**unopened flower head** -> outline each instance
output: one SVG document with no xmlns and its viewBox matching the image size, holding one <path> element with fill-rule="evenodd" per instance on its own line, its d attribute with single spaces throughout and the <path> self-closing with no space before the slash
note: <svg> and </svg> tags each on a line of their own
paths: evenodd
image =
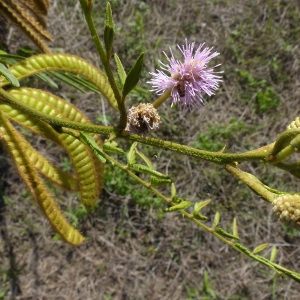
<svg viewBox="0 0 300 300">
<path fill-rule="evenodd" d="M 273 206 L 273 210 L 276 216 L 284 223 L 295 228 L 300 229 L 300 195 L 292 195 L 286 194 L 282 196 L 279 196 L 273 200 L 272 204 Z"/>
<path fill-rule="evenodd" d="M 204 43 L 199 46 L 194 53 L 195 43 L 189 44 L 186 39 L 186 44 L 181 47 L 179 45 L 178 47 L 183 55 L 185 61 L 176 60 L 171 49 L 170 48 L 171 57 L 168 57 L 164 51 L 164 53 L 168 60 L 169 64 L 165 64 L 160 61 L 163 70 L 157 70 L 157 73 L 150 73 L 153 77 L 149 82 L 153 87 L 153 91 L 156 91 L 159 95 L 171 88 L 172 105 L 178 104 L 181 109 L 191 109 L 194 107 L 201 107 L 205 101 L 203 97 L 205 93 L 209 96 L 213 95 L 218 88 L 221 80 L 220 72 L 215 72 L 214 68 L 219 66 L 219 64 L 211 68 L 208 67 L 208 63 L 213 58 L 220 54 L 216 52 L 211 53 L 212 48 L 204 48 Z"/>
<path fill-rule="evenodd" d="M 127 119 L 127 125 L 125 129 L 125 130 L 130 132 L 133 133 L 141 135 L 145 135 L 154 130 L 158 129 L 159 125 L 161 122 L 160 118 L 157 111 L 153 106 L 152 104 L 148 103 L 143 103 L 135 107 L 133 107 L 129 109 Z"/>
</svg>

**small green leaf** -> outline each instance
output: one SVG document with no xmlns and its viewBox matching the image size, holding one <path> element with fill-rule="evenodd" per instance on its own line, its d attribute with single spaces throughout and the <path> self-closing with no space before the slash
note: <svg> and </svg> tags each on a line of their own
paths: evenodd
<svg viewBox="0 0 300 300">
<path fill-rule="evenodd" d="M 221 235 L 225 237 L 226 237 L 233 239 L 238 240 L 240 239 L 236 236 L 227 232 L 221 228 L 216 227 L 215 229 L 215 233 L 216 232 Z"/>
<path fill-rule="evenodd" d="M 91 148 L 99 160 L 104 163 L 106 162 L 105 155 L 103 151 L 98 145 L 95 141 L 93 137 L 88 134 L 84 133 L 85 132 L 80 132 L 81 141 L 91 147 Z"/>
<path fill-rule="evenodd" d="M 78 75 L 66 72 L 53 71 L 49 71 L 46 73 L 52 74 L 50 75 L 62 81 L 80 91 L 84 93 L 87 91 L 83 88 L 86 88 L 96 93 L 100 92 L 98 88 L 92 83 L 88 80 Z M 41 73 L 35 76 L 44 74 L 42 73 Z"/>
<path fill-rule="evenodd" d="M 169 179 L 169 177 L 157 171 L 153 170 L 152 170 L 147 166 L 140 164 L 130 164 L 129 166 L 131 170 L 132 170 L 146 174 L 147 174 L 160 178 L 165 179 Z"/>
<path fill-rule="evenodd" d="M 112 50 L 113 43 L 114 37 L 114 25 L 113 21 L 112 12 L 111 8 L 110 3 L 107 3 L 106 8 L 106 23 L 104 31 L 104 42 L 107 56 L 110 57 Z"/>
<path fill-rule="evenodd" d="M 123 97 L 124 97 L 135 87 L 139 80 L 141 73 L 143 65 L 144 57 L 144 53 L 141 53 L 137 59 L 134 65 L 130 70 L 126 78 L 124 85 L 122 95 L 123 93 Z"/>
<path fill-rule="evenodd" d="M 277 249 L 274 245 L 274 247 L 272 247 L 270 258 L 270 261 L 273 262 L 274 262 L 275 259 L 277 254 Z"/>
<path fill-rule="evenodd" d="M 253 250 L 253 254 L 258 254 L 258 253 L 263 251 L 264 250 L 269 247 L 269 244 L 267 243 L 263 244 L 262 244 L 258 246 Z"/>
<path fill-rule="evenodd" d="M 182 201 L 182 202 L 178 204 L 171 207 L 165 209 L 164 211 L 167 212 L 172 212 L 177 211 L 188 208 L 192 205 L 192 202 L 190 201 Z"/>
<path fill-rule="evenodd" d="M 174 183 L 172 183 L 171 186 L 171 195 L 172 199 L 175 198 L 175 197 L 177 193 L 176 188 Z"/>
<path fill-rule="evenodd" d="M 111 26 L 107 25 L 106 24 L 104 31 L 104 41 L 106 52 L 107 57 L 110 57 L 111 55 L 113 43 L 114 37 L 114 30 Z"/>
<path fill-rule="evenodd" d="M 13 86 L 18 87 L 20 86 L 20 84 L 18 80 L 4 64 L 0 63 L 0 74 L 4 76 Z"/>
<path fill-rule="evenodd" d="M 179 203 L 183 202 L 181 201 L 186 201 L 184 199 L 179 197 L 176 195 L 173 197 L 172 198 L 172 202 Z"/>
<path fill-rule="evenodd" d="M 110 3 L 108 2 L 107 1 L 106 8 L 106 24 L 112 27 L 113 28 L 114 28 L 113 17 Z"/>
<path fill-rule="evenodd" d="M 195 203 L 194 208 L 194 214 L 198 213 L 206 206 L 211 202 L 211 199 L 209 199 L 202 202 L 199 202 Z"/>
<path fill-rule="evenodd" d="M 109 152 L 119 154 L 123 154 L 126 152 L 123 149 L 119 148 L 117 143 L 114 141 L 110 142 L 105 142 L 103 146 L 103 149 L 105 152 Z"/>
<path fill-rule="evenodd" d="M 58 85 L 48 76 L 44 73 L 39 73 L 34 75 L 48 84 L 52 87 L 56 89 L 58 89 Z"/>
<path fill-rule="evenodd" d="M 237 237 L 238 237 L 238 231 L 236 218 L 234 218 L 233 221 L 233 226 L 232 224 L 233 231 L 233 235 Z"/>
<path fill-rule="evenodd" d="M 198 220 L 204 221 L 208 220 L 208 217 L 205 216 L 199 213 L 195 213 L 194 212 L 193 217 Z"/>
<path fill-rule="evenodd" d="M 240 245 L 242 244 L 236 243 L 233 245 L 242 252 L 246 254 L 251 256 L 251 252 L 244 246 Z"/>
<path fill-rule="evenodd" d="M 220 217 L 220 213 L 218 212 L 217 211 L 214 218 L 213 227 L 213 228 L 217 227 L 218 223 L 219 225 Z"/>
<path fill-rule="evenodd" d="M 15 55 L 9 54 L 4 51 L 0 50 L 0 61 L 7 65 L 13 65 L 17 63 L 19 61 L 24 59 L 24 57 L 17 55 Z"/>
<path fill-rule="evenodd" d="M 124 68 L 117 54 L 115 52 L 114 56 L 117 69 L 117 74 L 118 72 L 119 79 L 122 85 L 123 88 L 124 82 L 125 84 L 126 76 L 127 76 Z"/>
<path fill-rule="evenodd" d="M 145 162 L 148 167 L 152 170 L 154 169 L 153 165 L 149 159 L 141 152 L 136 149 L 136 152 L 139 157 Z"/>
<path fill-rule="evenodd" d="M 131 146 L 129 152 L 127 154 L 127 161 L 129 165 L 134 164 L 136 160 L 135 156 L 136 152 L 137 142 L 134 142 Z"/>
<path fill-rule="evenodd" d="M 167 179 L 159 178 L 152 176 L 151 177 L 151 185 L 154 186 L 160 186 L 171 183 L 172 182 L 171 179 Z"/>
</svg>

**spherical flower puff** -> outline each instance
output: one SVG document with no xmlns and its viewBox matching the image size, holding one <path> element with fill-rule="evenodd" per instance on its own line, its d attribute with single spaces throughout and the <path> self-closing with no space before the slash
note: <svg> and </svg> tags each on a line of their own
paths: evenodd
<svg viewBox="0 0 300 300">
<path fill-rule="evenodd" d="M 204 93 L 211 97 L 218 88 L 222 77 L 216 74 L 219 74 L 223 72 L 216 72 L 212 69 L 221 65 L 220 64 L 216 65 L 212 68 L 208 68 L 207 64 L 213 58 L 220 54 L 216 52 L 211 53 L 212 48 L 204 48 L 203 50 L 204 43 L 199 46 L 193 55 L 195 43 L 189 44 L 186 39 L 186 44 L 181 47 L 177 45 L 184 57 L 184 62 L 175 59 L 172 51 L 170 48 L 171 58 L 168 57 L 165 52 L 163 52 L 170 64 L 165 64 L 159 61 L 162 66 L 163 71 L 157 69 L 157 73 L 150 73 L 154 78 L 147 82 L 150 83 L 153 87 L 152 91 L 162 94 L 167 90 L 171 88 L 172 106 L 177 103 L 181 109 L 186 109 L 190 110 L 194 107 L 201 107 L 205 101 L 203 97 Z M 164 71 L 167 71 L 168 75 Z"/>
</svg>

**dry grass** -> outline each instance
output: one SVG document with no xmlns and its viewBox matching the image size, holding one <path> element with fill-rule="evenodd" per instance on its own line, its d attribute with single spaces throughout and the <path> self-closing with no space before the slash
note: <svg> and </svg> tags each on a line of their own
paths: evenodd
<svg viewBox="0 0 300 300">
<path fill-rule="evenodd" d="M 215 299 L 203 288 L 203 271 L 208 270 L 210 286 L 214 291 L 217 299 L 299 299 L 300 286 L 294 281 L 274 275 L 272 271 L 238 254 L 178 215 L 169 214 L 159 221 L 153 209 L 147 210 L 137 205 L 129 195 L 121 196 L 107 182 L 100 204 L 93 213 L 80 220 L 81 231 L 89 238 L 82 247 L 74 248 L 59 241 L 51 240 L 53 233 L 26 193 L 13 168 L 9 168 L 9 175 L 6 180 L 8 198 L 3 215 L 0 251 L 0 291 L 7 289 L 6 299 Z M 210 1 L 157 1 L 113 0 L 112 6 L 118 31 L 115 49 L 128 68 L 142 49 L 146 51 L 145 83 L 148 77 L 148 71 L 153 71 L 162 51 L 183 43 L 185 37 L 197 43 L 205 42 L 221 54 L 219 60 L 224 71 L 224 82 L 221 89 L 202 110 L 186 115 L 165 105 L 161 112 L 164 123 L 158 136 L 187 144 L 199 142 L 199 132 L 210 141 L 204 144 L 208 147 L 227 144 L 229 151 L 242 151 L 269 143 L 299 114 L 300 81 L 299 76 L 300 7 L 297 1 L 264 0 Z M 195 201 L 211 197 L 213 201 L 207 214 L 211 219 L 217 210 L 222 213 L 222 225 L 225 229 L 235 217 L 239 220 L 241 241 L 251 249 L 261 243 L 267 242 L 278 247 L 278 262 L 291 269 L 300 271 L 299 258 L 299 234 L 283 227 L 272 217 L 271 208 L 234 179 L 218 166 L 152 149 L 145 148 L 151 156 L 157 154 L 159 159 L 156 163 L 159 169 L 167 173 L 175 180 L 179 195 Z M 87 30 L 77 1 L 61 1 L 53 0 L 49 20 L 49 30 L 54 38 L 53 46 L 83 57 L 99 65 L 98 59 Z M 272 187 L 286 191 L 297 190 L 298 181 L 282 172 L 255 164 L 245 164 L 245 168 Z M 107 107 L 103 108 L 93 94 L 82 95 L 65 86 L 55 93 L 71 99 L 94 120 L 98 114 L 110 115 L 112 111 Z M 248 72 L 259 82 L 265 79 L 280 103 L 263 111 L 255 96 L 257 89 L 267 94 L 265 86 L 251 87 L 247 78 L 240 76 L 237 69 Z M 95 1 L 98 29 L 103 28 L 104 1 Z M 59 193 L 59 197 L 66 208 L 71 209 L 77 201 L 76 196 Z M 238 121 L 245 126 L 229 135 L 223 129 Z M 13 50 L 20 46 L 14 32 L 10 40 Z M 147 101 L 141 96 L 134 96 L 130 101 Z"/>
</svg>

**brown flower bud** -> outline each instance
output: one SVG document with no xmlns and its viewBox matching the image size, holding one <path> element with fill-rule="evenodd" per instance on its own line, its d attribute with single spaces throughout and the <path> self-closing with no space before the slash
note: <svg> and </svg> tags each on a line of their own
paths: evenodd
<svg viewBox="0 0 300 300">
<path fill-rule="evenodd" d="M 159 128 L 159 123 L 161 123 L 161 121 L 157 111 L 153 106 L 152 104 L 148 103 L 144 104 L 144 102 L 136 107 L 133 107 L 129 109 L 127 119 L 127 124 L 125 130 L 135 134 L 144 135 L 148 134 L 151 131 L 153 131 Z"/>
<path fill-rule="evenodd" d="M 278 197 L 274 199 L 272 203 L 273 207 L 273 210 L 275 214 L 282 222 L 295 228 L 300 229 L 300 195 L 295 195 L 287 194 Z"/>
</svg>

